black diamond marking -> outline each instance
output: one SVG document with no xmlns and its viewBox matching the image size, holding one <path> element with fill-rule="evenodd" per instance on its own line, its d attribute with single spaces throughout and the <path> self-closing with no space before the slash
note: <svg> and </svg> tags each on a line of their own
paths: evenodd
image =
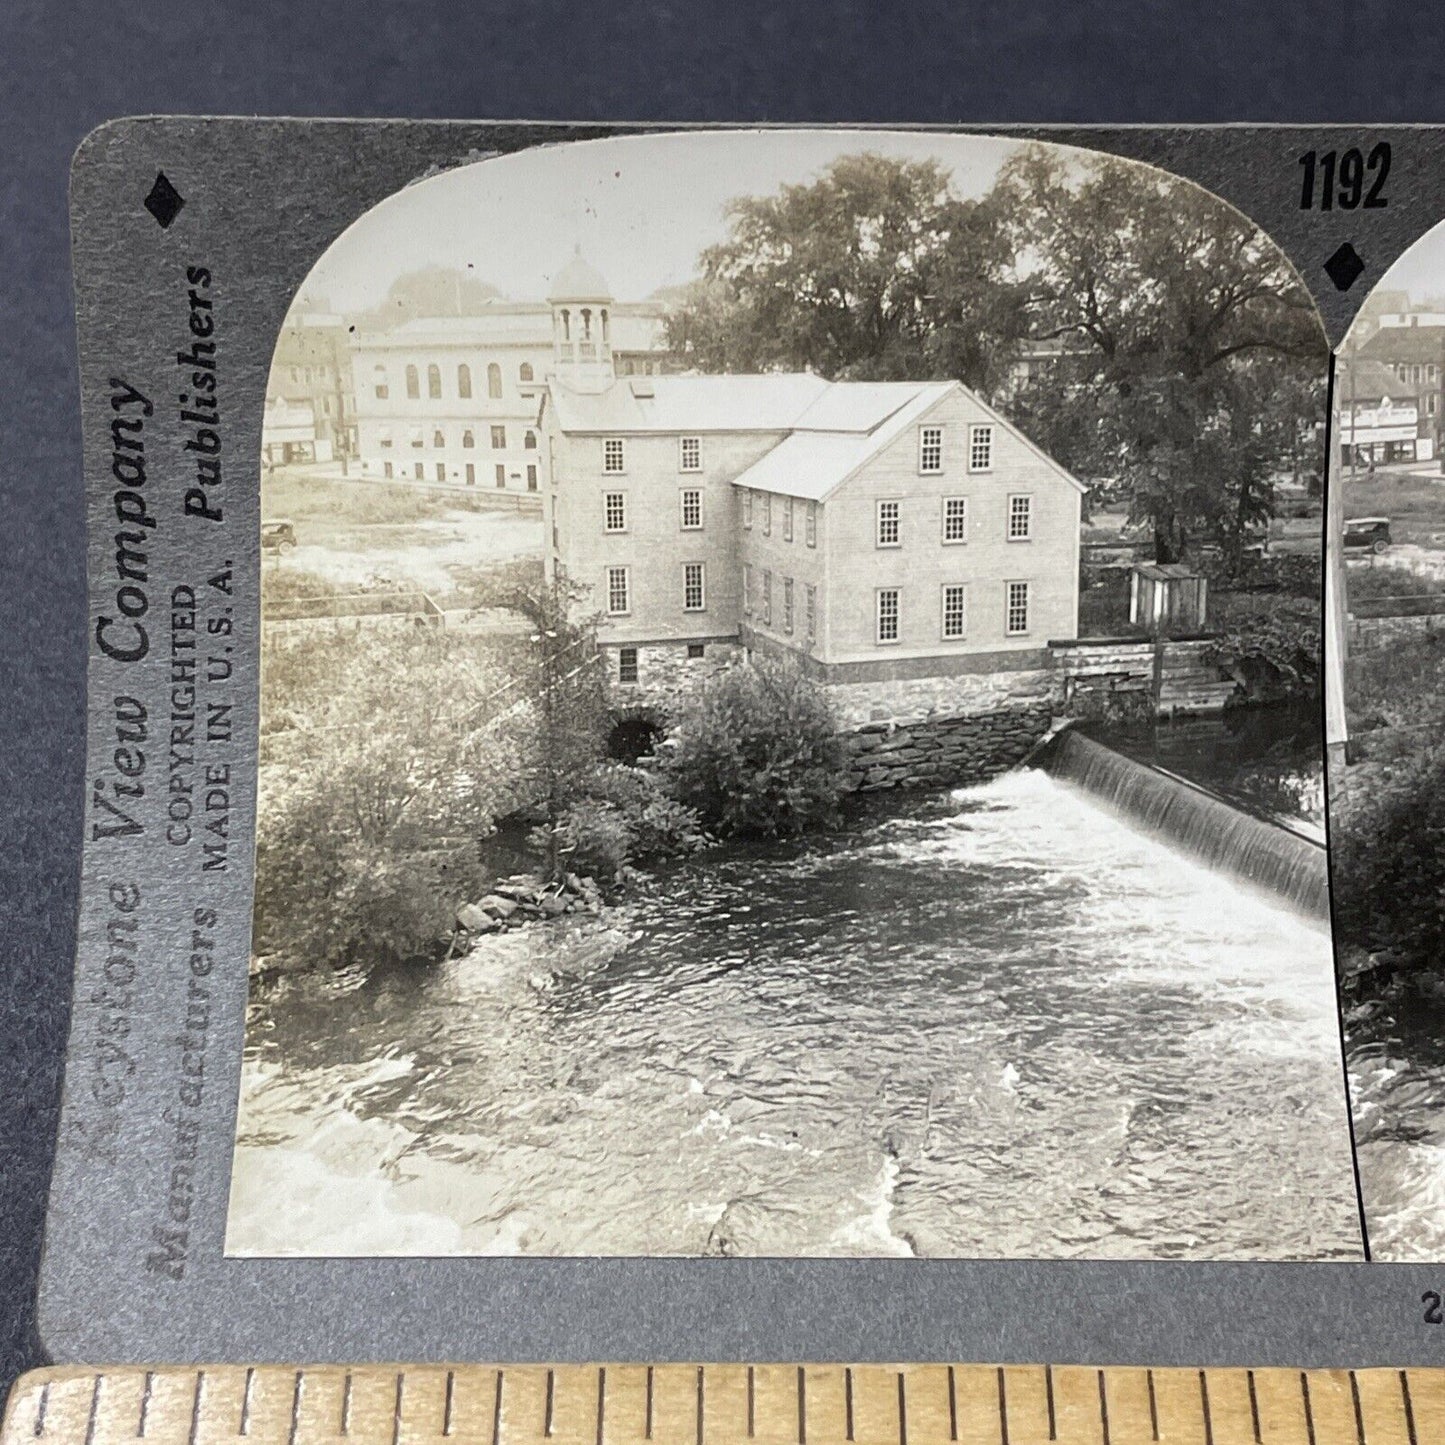
<svg viewBox="0 0 1445 1445">
<path fill-rule="evenodd" d="M 185 204 L 184 199 L 163 172 L 158 172 L 155 180 L 143 203 L 146 209 L 163 229 L 169 228 Z"/>
<path fill-rule="evenodd" d="M 1349 242 L 1345 242 L 1323 263 L 1323 268 L 1336 288 L 1342 292 L 1350 289 L 1364 272 L 1365 264 L 1353 246 Z"/>
</svg>

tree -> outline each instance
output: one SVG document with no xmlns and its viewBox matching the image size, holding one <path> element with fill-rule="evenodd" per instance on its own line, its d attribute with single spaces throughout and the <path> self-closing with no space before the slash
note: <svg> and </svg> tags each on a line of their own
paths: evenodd
<svg viewBox="0 0 1445 1445">
<path fill-rule="evenodd" d="M 1033 338 L 1061 342 L 1066 363 L 1012 400 L 1010 416 L 1072 471 L 1116 486 L 1128 503 L 1131 520 L 1152 529 L 1158 560 L 1177 560 L 1196 540 L 1209 539 L 1237 555 L 1250 528 L 1272 513 L 1272 474 L 1295 466 L 1300 442 L 1319 416 L 1328 348 L 1313 302 L 1286 258 L 1248 219 L 1199 187 L 1140 165 L 1102 157 L 1067 162 L 1036 146 L 1007 162 L 1000 175 L 994 197 L 1021 263 Z"/>
<path fill-rule="evenodd" d="M 785 185 L 775 196 L 739 198 L 730 205 L 730 237 L 702 253 L 699 278 L 668 314 L 669 343 L 704 371 L 812 370 L 830 378 L 907 379 L 962 374 L 975 384 L 990 382 L 998 348 L 990 341 L 1009 330 L 1012 308 L 1003 235 L 988 204 L 955 198 L 943 168 L 934 161 L 910 162 L 866 154 L 839 158 L 811 185 Z"/>
</svg>

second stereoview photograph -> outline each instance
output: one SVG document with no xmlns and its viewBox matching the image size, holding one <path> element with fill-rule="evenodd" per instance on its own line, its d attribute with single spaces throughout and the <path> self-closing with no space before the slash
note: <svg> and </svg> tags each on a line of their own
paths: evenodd
<svg viewBox="0 0 1445 1445">
<path fill-rule="evenodd" d="M 1185 1260 L 1357 1260 L 1365 1257 L 1329 920 L 1321 609 L 1330 350 L 1312 300 L 1291 262 L 1250 219 L 1193 183 L 1141 164 L 1050 144 L 972 136 L 824 130 L 667 134 L 543 146 L 431 173 L 365 213 L 316 261 L 275 340 L 260 461 L 262 642 L 256 875 L 250 997 L 226 1248 L 238 1255 L 904 1256 Z M 1352 448 L 1353 512 L 1388 513 L 1397 549 L 1351 567 L 1377 594 L 1431 591 L 1428 459 Z M 1351 1065 L 1408 1112 L 1445 1074 L 1429 1049 L 1407 1064 L 1372 1034 L 1391 1006 L 1357 989 Z M 1357 395 L 1388 411 L 1396 395 L 1362 341 Z M 1365 1148 L 1398 1175 L 1399 1123 Z M 1364 649 L 1356 671 L 1392 665 Z"/>
</svg>

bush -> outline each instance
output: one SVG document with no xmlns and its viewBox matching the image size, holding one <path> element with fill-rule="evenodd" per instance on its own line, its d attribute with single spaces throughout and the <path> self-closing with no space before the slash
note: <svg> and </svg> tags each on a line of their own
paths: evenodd
<svg viewBox="0 0 1445 1445">
<path fill-rule="evenodd" d="M 683 704 L 666 769 L 672 793 L 719 833 L 768 837 L 797 834 L 837 820 L 846 779 L 846 756 L 838 734 L 839 726 L 825 693 L 794 664 L 762 658 L 751 665 L 735 667 L 709 681 Z"/>
</svg>

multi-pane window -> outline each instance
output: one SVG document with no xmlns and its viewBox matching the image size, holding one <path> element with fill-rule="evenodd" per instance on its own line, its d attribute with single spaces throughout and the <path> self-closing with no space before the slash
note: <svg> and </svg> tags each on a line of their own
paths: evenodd
<svg viewBox="0 0 1445 1445">
<path fill-rule="evenodd" d="M 537 450 L 537 437 L 535 432 L 529 429 L 525 432 L 523 445 L 525 450 Z"/>
<path fill-rule="evenodd" d="M 745 529 L 751 529 L 753 522 L 753 513 L 754 495 L 751 489 L 744 489 L 742 498 L 743 524 Z"/>
<path fill-rule="evenodd" d="M 465 474 L 467 486 L 475 485 L 476 479 L 475 464 L 471 462 L 465 464 Z"/>
<path fill-rule="evenodd" d="M 687 658 L 691 660 L 702 659 L 705 655 L 705 644 L 698 642 L 691 642 L 687 644 Z"/>
<path fill-rule="evenodd" d="M 507 444 L 505 425 L 492 425 L 490 431 L 491 445 L 493 449 L 505 449 Z"/>
<path fill-rule="evenodd" d="M 680 458 L 679 462 L 680 470 L 684 472 L 694 472 L 701 471 L 700 438 L 695 436 L 685 436 L 680 439 Z"/>
<path fill-rule="evenodd" d="M 501 399 L 503 394 L 502 387 L 502 375 L 500 365 L 496 363 L 490 363 L 487 368 L 488 394 L 490 399 Z"/>
<path fill-rule="evenodd" d="M 505 488 L 506 484 L 506 470 L 505 465 L 500 463 L 495 465 L 495 484 L 497 488 Z"/>
<path fill-rule="evenodd" d="M 765 536 L 770 536 L 772 528 L 772 505 L 771 494 L 765 492 L 761 494 L 762 518 L 762 529 Z"/>
<path fill-rule="evenodd" d="M 446 445 L 445 433 L 440 429 L 435 429 L 433 436 L 433 447 L 436 449 L 444 449 Z"/>
<path fill-rule="evenodd" d="M 624 647 L 619 649 L 618 658 L 618 679 L 621 684 L 634 684 L 638 682 L 638 649 L 634 647 Z"/>
<path fill-rule="evenodd" d="M 1028 632 L 1030 623 L 1030 584 L 1026 581 L 1008 581 L 1006 585 L 1006 634 L 1011 635 L 1021 635 Z"/>
<path fill-rule="evenodd" d="M 809 641 L 816 640 L 817 609 L 816 600 L 816 588 L 814 584 L 805 584 L 805 616 L 806 636 Z"/>
<path fill-rule="evenodd" d="M 462 442 L 463 449 L 473 449 L 475 446 L 475 439 L 473 430 L 467 429 L 463 431 Z"/>
<path fill-rule="evenodd" d="M 443 482 L 446 478 L 446 470 L 445 463 L 439 462 L 435 464 L 435 477 L 438 482 Z"/>
<path fill-rule="evenodd" d="M 761 585 L 760 615 L 762 622 L 766 625 L 771 625 L 772 617 L 772 575 L 770 571 L 765 569 L 762 574 Z"/>
<path fill-rule="evenodd" d="M 992 465 L 993 427 L 990 423 L 970 426 L 969 441 L 969 464 L 968 468 L 970 472 L 984 472 L 990 470 Z"/>
<path fill-rule="evenodd" d="M 376 399 L 383 400 L 387 399 L 389 395 L 389 385 L 388 378 L 385 368 L 379 365 L 374 368 L 374 392 Z"/>
<path fill-rule="evenodd" d="M 783 578 L 782 615 L 782 625 L 784 632 L 791 634 L 794 629 L 794 582 L 791 577 Z"/>
<path fill-rule="evenodd" d="M 413 470 L 414 479 L 419 481 L 424 479 L 424 464 L 420 462 L 415 462 Z"/>
<path fill-rule="evenodd" d="M 442 399 L 442 384 L 440 367 L 434 363 L 428 366 L 428 393 L 429 399 Z"/>
<path fill-rule="evenodd" d="M 607 568 L 607 613 L 614 615 L 625 614 L 630 611 L 630 588 L 629 569 L 626 565 Z"/>
<path fill-rule="evenodd" d="M 681 527 L 686 530 L 697 530 L 702 528 L 702 493 L 700 489 L 690 488 L 681 491 Z"/>
<path fill-rule="evenodd" d="M 704 564 L 699 562 L 684 563 L 684 611 L 702 611 L 705 605 Z"/>
<path fill-rule="evenodd" d="M 923 426 L 919 432 L 919 471 L 926 474 L 942 472 L 943 440 L 943 430 L 941 426 Z"/>
<path fill-rule="evenodd" d="M 879 643 L 889 643 L 899 641 L 900 594 L 898 588 L 886 588 L 876 591 L 876 638 Z"/>
<path fill-rule="evenodd" d="M 744 564 L 742 578 L 742 611 L 745 616 L 752 616 L 752 581 L 753 569 L 751 564 Z"/>
<path fill-rule="evenodd" d="M 1025 494 L 1016 494 L 1009 497 L 1008 525 L 1007 534 L 1008 540 L 1025 540 L 1031 538 L 1032 510 L 1032 496 Z"/>
<path fill-rule="evenodd" d="M 946 544 L 964 543 L 967 539 L 967 500 L 962 497 L 945 497 L 943 501 L 942 540 Z"/>
<path fill-rule="evenodd" d="M 945 584 L 942 589 L 942 636 L 946 639 L 963 638 L 966 634 L 967 617 L 966 600 L 966 586 L 962 584 Z"/>
<path fill-rule="evenodd" d="M 534 463 L 526 467 L 527 487 L 529 491 L 534 492 L 538 490 L 538 468 Z"/>
<path fill-rule="evenodd" d="M 458 364 L 457 373 L 457 394 L 460 399 L 472 399 L 472 384 L 470 368 L 466 363 Z"/>
<path fill-rule="evenodd" d="M 877 503 L 876 524 L 876 546 L 881 547 L 896 547 L 901 545 L 900 520 L 900 502 L 896 500 L 881 500 Z"/>
<path fill-rule="evenodd" d="M 625 493 L 614 491 L 604 493 L 604 531 L 614 533 L 626 530 L 626 510 Z"/>
<path fill-rule="evenodd" d="M 623 438 L 606 438 L 604 442 L 604 472 L 611 473 L 622 473 L 625 469 L 625 456 Z"/>
<path fill-rule="evenodd" d="M 394 479 L 394 472 L 393 463 L 388 461 L 383 464 L 383 475 L 385 479 Z"/>
<path fill-rule="evenodd" d="M 806 545 L 810 547 L 816 547 L 817 541 L 817 503 L 810 500 L 807 504 L 805 523 L 805 535 Z"/>
<path fill-rule="evenodd" d="M 405 371 L 406 392 L 409 399 L 419 399 L 420 395 L 419 376 L 418 368 L 413 364 L 408 364 Z"/>
</svg>

